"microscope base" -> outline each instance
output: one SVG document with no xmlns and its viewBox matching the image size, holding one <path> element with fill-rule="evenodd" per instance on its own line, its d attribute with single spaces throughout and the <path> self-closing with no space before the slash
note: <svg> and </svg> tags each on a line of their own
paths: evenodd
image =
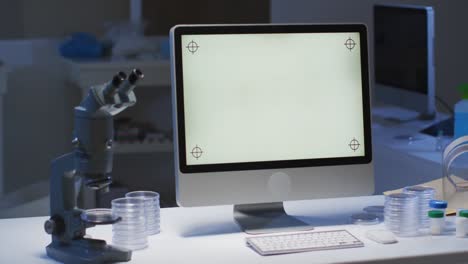
<svg viewBox="0 0 468 264">
<path fill-rule="evenodd" d="M 84 238 L 75 240 L 68 244 L 61 243 L 57 241 L 54 241 L 46 247 L 47 255 L 51 258 L 60 262 L 68 264 L 97 264 L 104 263 L 123 262 L 130 261 L 132 253 L 130 250 L 123 249 L 114 247 L 106 244 L 105 240 L 85 239 Z"/>
</svg>

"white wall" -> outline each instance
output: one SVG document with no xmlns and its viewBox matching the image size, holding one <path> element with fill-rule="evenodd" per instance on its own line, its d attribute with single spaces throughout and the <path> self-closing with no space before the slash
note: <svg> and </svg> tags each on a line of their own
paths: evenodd
<svg viewBox="0 0 468 264">
<path fill-rule="evenodd" d="M 367 0 L 352 1 L 346 0 L 271 0 L 271 18 L 274 23 L 323 23 L 356 22 L 368 24 L 370 48 L 371 70 L 373 69 L 373 30 L 372 19 L 373 5 L 376 3 L 399 3 L 429 5 L 433 6 L 435 11 L 436 49 L 435 55 L 436 65 L 436 85 L 437 95 L 452 105 L 460 99 L 460 94 L 455 88 L 462 83 L 468 83 L 468 69 L 467 65 L 468 57 L 468 21 L 466 17 L 466 13 L 468 9 L 468 1 L 462 0 L 449 0 L 444 1 L 438 0 L 397 0 L 389 1 Z M 439 105 L 438 109 L 442 109 Z"/>
</svg>

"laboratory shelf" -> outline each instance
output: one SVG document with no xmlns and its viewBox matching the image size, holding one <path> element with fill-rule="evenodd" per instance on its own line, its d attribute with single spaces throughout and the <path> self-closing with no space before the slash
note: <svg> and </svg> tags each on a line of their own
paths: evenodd
<svg viewBox="0 0 468 264">
<path fill-rule="evenodd" d="M 145 142 L 139 143 L 141 142 L 129 143 L 117 143 L 117 141 L 114 145 L 114 153 L 117 154 L 121 154 L 144 153 L 168 153 L 173 151 L 173 143 L 169 141 L 166 141 L 162 143 L 156 142 Z"/>
<path fill-rule="evenodd" d="M 138 68 L 142 70 L 145 76 L 138 84 L 139 87 L 154 87 L 169 86 L 171 85 L 170 72 L 170 64 L 169 60 L 111 60 L 107 59 L 90 61 L 76 60 L 68 60 L 67 58 L 66 62 L 70 68 L 69 73 L 69 80 L 80 88 L 84 96 L 91 85 L 101 84 L 110 80 L 115 73 L 122 71 L 129 73 L 134 68 Z"/>
</svg>

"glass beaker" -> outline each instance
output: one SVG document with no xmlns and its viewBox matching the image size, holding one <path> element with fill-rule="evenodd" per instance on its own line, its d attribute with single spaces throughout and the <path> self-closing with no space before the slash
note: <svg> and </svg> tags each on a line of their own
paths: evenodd
<svg viewBox="0 0 468 264">
<path fill-rule="evenodd" d="M 468 208 L 468 136 L 463 136 L 456 139 L 449 144 L 444 151 L 442 160 L 443 172 L 443 199 L 448 201 L 448 207 L 452 209 L 463 208 Z"/>
</svg>

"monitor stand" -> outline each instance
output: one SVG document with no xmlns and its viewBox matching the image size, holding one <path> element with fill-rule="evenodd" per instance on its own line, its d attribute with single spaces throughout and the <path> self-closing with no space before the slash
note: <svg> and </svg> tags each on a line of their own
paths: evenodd
<svg viewBox="0 0 468 264">
<path fill-rule="evenodd" d="M 238 205 L 234 205 L 234 218 L 236 222 L 245 233 L 252 234 L 261 234 L 279 232 L 285 232 L 298 231 L 311 230 L 314 228 L 308 224 L 293 217 L 287 214 L 284 209 L 283 202 L 276 202 L 274 203 L 244 204 Z"/>
</svg>

